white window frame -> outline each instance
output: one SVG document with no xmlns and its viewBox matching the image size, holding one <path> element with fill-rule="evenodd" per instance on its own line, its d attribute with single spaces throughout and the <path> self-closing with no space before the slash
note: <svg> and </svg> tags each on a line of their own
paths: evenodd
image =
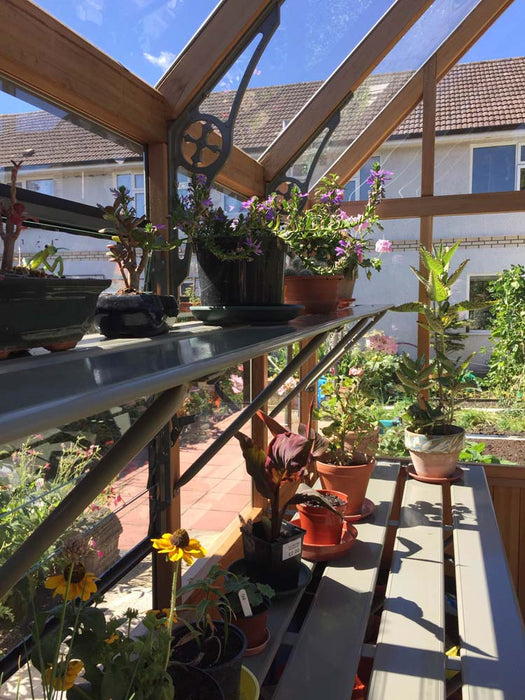
<svg viewBox="0 0 525 700">
<path fill-rule="evenodd" d="M 21 187 L 30 191 L 39 192 L 39 190 L 30 190 L 28 184 L 31 182 L 35 182 L 48 181 L 52 182 L 52 187 L 53 191 L 50 196 L 56 196 L 55 189 L 56 184 L 54 179 L 49 177 L 44 177 L 38 178 L 34 178 L 27 178 L 23 181 Z M 19 186 L 18 182 L 16 186 Z"/>
<path fill-rule="evenodd" d="M 514 146 L 516 150 L 515 159 L 515 187 L 514 191 L 520 191 L 519 182 L 519 177 L 520 169 L 525 167 L 525 161 L 520 161 L 521 146 L 525 147 L 525 143 L 514 143 L 511 141 L 502 141 L 498 140 L 493 142 L 488 142 L 483 144 L 471 143 L 470 146 L 470 156 L 469 179 L 469 193 L 473 195 L 473 158 L 474 150 L 478 149 L 502 146 Z"/>
<path fill-rule="evenodd" d="M 137 194 L 144 194 L 144 214 L 146 215 L 147 211 L 146 188 L 146 177 L 144 171 L 136 171 L 128 170 L 114 173 L 114 187 L 118 189 L 118 176 L 125 176 L 129 175 L 131 178 L 132 186 L 130 190 L 130 194 L 134 199 L 135 204 L 135 198 Z M 144 178 L 144 185 L 142 188 L 138 187 L 135 187 L 135 175 L 142 175 Z"/>
</svg>

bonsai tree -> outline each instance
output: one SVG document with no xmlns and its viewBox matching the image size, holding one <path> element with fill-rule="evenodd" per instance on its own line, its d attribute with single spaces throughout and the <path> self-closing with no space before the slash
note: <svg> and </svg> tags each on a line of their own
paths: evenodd
<svg viewBox="0 0 525 700">
<path fill-rule="evenodd" d="M 338 177 L 333 174 L 324 177 L 314 194 L 314 203 L 310 208 L 304 207 L 304 196 L 296 186 L 292 187 L 289 199 L 284 199 L 282 205 L 286 223 L 280 234 L 287 244 L 294 259 L 289 274 L 305 274 L 330 276 L 342 274 L 355 277 L 359 266 L 365 269 L 369 279 L 373 269 L 381 270 L 381 259 L 368 254 L 372 246 L 371 236 L 375 227 L 382 230 L 376 210 L 385 195 L 384 186 L 386 180 L 390 179 L 391 172 L 383 171 L 376 162 L 371 171 L 367 182 L 370 186 L 368 201 L 362 214 L 356 217 L 350 217 L 339 207 L 344 197 L 344 190 L 338 188 Z M 391 242 L 381 238 L 375 244 L 375 252 L 390 252 Z"/>
<path fill-rule="evenodd" d="M 311 460 L 326 451 L 326 442 L 319 436 L 314 436 L 310 428 L 310 421 L 305 433 L 308 437 L 291 432 L 265 413 L 258 411 L 257 415 L 263 420 L 274 437 L 269 444 L 266 453 L 249 437 L 240 432 L 235 435 L 240 443 L 248 472 L 253 479 L 256 489 L 261 495 L 270 501 L 270 519 L 264 518 L 265 538 L 272 543 L 279 537 L 284 513 L 288 505 L 314 500 L 333 511 L 337 512 L 321 494 L 305 485 L 303 489 L 285 500 L 283 496 L 285 485 L 294 481 L 297 489 L 302 479 L 306 477 Z M 250 523 L 243 523 L 243 530 L 250 532 Z"/>
<path fill-rule="evenodd" d="M 121 186 L 117 189 L 110 189 L 114 196 L 114 203 L 108 206 L 97 205 L 103 212 L 103 217 L 111 226 L 99 230 L 100 233 L 110 233 L 113 243 L 108 246 L 108 256 L 112 262 L 117 263 L 120 272 L 124 281 L 124 293 L 138 292 L 140 287 L 140 277 L 144 272 L 152 251 L 168 251 L 180 245 L 179 241 L 170 243 L 162 238 L 158 231 L 163 227 L 154 225 L 146 221 L 145 216 L 137 217 L 136 209 L 132 206 L 133 198 L 125 186 Z"/>
<path fill-rule="evenodd" d="M 460 331 L 465 322 L 460 317 L 461 312 L 483 308 L 491 302 L 474 302 L 466 300 L 454 303 L 450 302 L 452 287 L 470 260 L 463 261 L 453 272 L 450 263 L 460 243 L 456 242 L 452 247 L 442 246 L 434 247 L 432 253 L 421 247 L 420 252 L 425 272 L 421 273 L 412 266 L 411 270 L 424 286 L 428 298 L 428 302 L 411 302 L 395 307 L 395 311 L 419 313 L 422 317 L 420 323 L 429 333 L 433 356 L 428 363 L 423 354 L 414 360 L 404 353 L 397 376 L 407 394 L 416 400 L 408 409 L 406 417 L 413 432 L 436 435 L 449 433 L 458 399 L 465 390 L 478 387 L 468 376 L 468 365 L 475 353 L 462 360 L 452 358 L 451 354 L 460 352 L 464 344 L 464 337 Z"/>
<path fill-rule="evenodd" d="M 11 171 L 10 196 L 10 202 L 1 202 L 0 209 L 0 237 L 3 242 L 3 251 L 1 267 L 2 272 L 12 270 L 14 258 L 15 243 L 24 227 L 22 222 L 29 218 L 24 206 L 22 203 L 17 201 L 16 186 L 19 171 L 23 162 L 22 160 L 17 161 L 11 160 L 13 167 Z"/>
</svg>

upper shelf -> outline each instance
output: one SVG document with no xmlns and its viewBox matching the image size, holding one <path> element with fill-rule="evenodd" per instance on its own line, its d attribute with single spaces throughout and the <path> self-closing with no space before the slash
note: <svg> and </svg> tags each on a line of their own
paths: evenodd
<svg viewBox="0 0 525 700">
<path fill-rule="evenodd" d="M 2 361 L 0 365 L 1 402 L 0 407 L 0 445 L 43 431 L 164 390 L 200 379 L 289 344 L 364 318 L 375 316 L 390 307 L 383 306 L 357 306 L 347 311 L 327 316 L 303 316 L 287 324 L 222 328 L 206 326 L 199 322 L 182 323 L 176 326 L 166 335 L 151 339 L 104 340 L 101 336 L 88 336 L 71 351 Z"/>
</svg>

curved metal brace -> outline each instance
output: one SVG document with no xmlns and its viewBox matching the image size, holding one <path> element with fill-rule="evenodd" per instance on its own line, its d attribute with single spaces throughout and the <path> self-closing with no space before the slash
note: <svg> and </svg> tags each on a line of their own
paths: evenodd
<svg viewBox="0 0 525 700">
<path fill-rule="evenodd" d="M 231 151 L 233 140 L 233 127 L 245 93 L 256 66 L 261 56 L 280 22 L 280 7 L 276 4 L 253 33 L 261 33 L 261 38 L 255 49 L 245 70 L 234 99 L 227 119 L 223 120 L 215 115 L 201 112 L 198 105 L 187 111 L 171 125 L 169 130 L 170 166 L 174 175 L 177 168 L 181 166 L 191 173 L 206 175 L 208 182 L 212 181 L 223 166 Z M 183 143 L 191 143 L 195 145 L 195 150 L 189 160 L 184 154 Z M 207 163 L 204 154 L 207 150 L 208 160 L 212 156 L 211 162 Z M 194 136 L 191 132 L 199 129 L 201 134 Z"/>
<path fill-rule="evenodd" d="M 341 109 L 337 109 L 333 114 L 325 125 L 326 132 L 313 158 L 306 175 L 303 180 L 286 175 L 286 172 L 290 166 L 289 164 L 270 182 L 267 185 L 267 193 L 277 190 L 284 185 L 287 185 L 286 191 L 281 194 L 287 199 L 290 195 L 291 187 L 295 185 L 300 190 L 301 194 L 308 194 L 309 188 L 314 171 L 323 152 L 330 139 L 340 122 Z M 300 204 L 300 209 L 304 208 L 307 201 L 305 197 Z M 302 154 L 307 150 L 308 146 L 306 146 L 301 153 Z"/>
</svg>

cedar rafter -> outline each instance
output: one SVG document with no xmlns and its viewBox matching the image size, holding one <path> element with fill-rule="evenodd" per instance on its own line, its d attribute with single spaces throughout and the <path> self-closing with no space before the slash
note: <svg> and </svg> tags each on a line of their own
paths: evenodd
<svg viewBox="0 0 525 700">
<path fill-rule="evenodd" d="M 356 90 L 391 49 L 425 11 L 431 5 L 433 0 L 398 0 L 383 16 L 336 70 L 323 84 L 281 134 L 276 138 L 259 160 L 264 165 L 266 182 L 270 182 L 291 163 L 312 139 L 323 129 L 324 125 L 350 94 Z"/>
</svg>

